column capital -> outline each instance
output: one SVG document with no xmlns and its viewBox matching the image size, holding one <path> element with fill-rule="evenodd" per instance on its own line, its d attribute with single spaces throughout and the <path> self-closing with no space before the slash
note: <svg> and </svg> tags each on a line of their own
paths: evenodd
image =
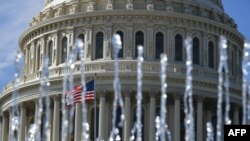
<svg viewBox="0 0 250 141">
<path fill-rule="evenodd" d="M 10 106 L 6 111 L 6 113 L 11 113 L 12 112 L 12 108 Z"/>
<path fill-rule="evenodd" d="M 204 98 L 205 97 L 199 96 L 197 98 L 197 102 L 203 102 Z"/>
<path fill-rule="evenodd" d="M 131 96 L 133 92 L 132 88 L 131 90 L 126 90 L 121 93 L 126 97 L 131 97 Z"/>
<path fill-rule="evenodd" d="M 240 106 L 237 104 L 233 104 L 233 109 L 235 110 L 239 110 Z"/>
<path fill-rule="evenodd" d="M 2 111 L 1 114 L 2 117 L 7 117 L 8 112 L 6 111 Z"/>
<path fill-rule="evenodd" d="M 38 104 L 38 98 L 34 99 L 33 98 L 33 102 L 35 105 Z"/>
<path fill-rule="evenodd" d="M 54 96 L 51 98 L 55 101 L 60 101 L 60 96 L 58 95 Z"/>
<path fill-rule="evenodd" d="M 23 102 L 19 103 L 20 110 L 21 109 L 25 109 L 27 107 L 26 103 Z"/>
<path fill-rule="evenodd" d="M 181 94 L 177 93 L 174 93 L 173 97 L 175 98 L 173 99 L 179 99 L 180 100 L 181 98 Z"/>
<path fill-rule="evenodd" d="M 97 95 L 97 93 L 100 98 L 105 98 L 108 92 L 108 90 L 104 89 L 106 90 L 101 91 L 97 91 L 97 92 L 96 96 Z"/>
<path fill-rule="evenodd" d="M 157 91 L 150 91 L 148 94 L 150 98 L 155 98 L 158 93 L 159 95 L 159 92 Z"/>
</svg>

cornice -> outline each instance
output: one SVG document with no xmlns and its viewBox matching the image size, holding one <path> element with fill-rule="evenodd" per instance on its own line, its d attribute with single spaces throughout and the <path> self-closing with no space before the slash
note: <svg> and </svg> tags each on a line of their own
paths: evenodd
<svg viewBox="0 0 250 141">
<path fill-rule="evenodd" d="M 24 44 L 30 40 L 39 36 L 42 34 L 46 34 L 51 32 L 55 32 L 61 30 L 67 29 L 70 27 L 78 27 L 85 26 L 86 24 L 90 25 L 103 24 L 107 19 L 108 22 L 117 23 L 117 21 L 122 21 L 124 24 L 128 22 L 127 19 L 133 19 L 132 23 L 146 23 L 152 21 L 157 22 L 157 24 L 161 24 L 166 26 L 171 25 L 177 25 L 174 27 L 182 27 L 200 30 L 207 31 L 211 31 L 215 34 L 219 35 L 221 34 L 225 36 L 230 39 L 235 38 L 243 43 L 244 37 L 241 33 L 235 29 L 229 26 L 213 20 L 205 18 L 187 14 L 179 13 L 173 13 L 162 11 L 133 10 L 133 11 L 122 10 L 116 11 L 110 10 L 112 11 L 96 11 L 88 13 L 85 12 L 68 15 L 61 16 L 59 17 L 53 18 L 40 22 L 26 30 L 19 38 L 19 44 L 23 51 Z"/>
</svg>

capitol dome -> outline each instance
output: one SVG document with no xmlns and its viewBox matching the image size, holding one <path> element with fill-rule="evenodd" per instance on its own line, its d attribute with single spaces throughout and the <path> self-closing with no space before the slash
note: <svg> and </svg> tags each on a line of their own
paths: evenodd
<svg viewBox="0 0 250 141">
<path fill-rule="evenodd" d="M 112 105 L 114 97 L 113 83 L 114 75 L 114 62 L 111 41 L 112 36 L 115 32 L 120 35 L 122 42 L 122 47 L 119 53 L 119 75 L 121 82 L 121 89 L 125 107 L 125 116 L 124 127 L 119 129 L 123 141 L 129 141 L 131 130 L 135 122 L 136 107 L 137 73 L 137 46 L 142 44 L 144 49 L 143 77 L 143 99 L 142 103 L 143 119 L 143 141 L 155 141 L 155 116 L 159 115 L 160 99 L 160 54 L 165 53 L 168 57 L 167 81 L 168 85 L 168 120 L 169 128 L 172 134 L 173 141 L 184 141 L 184 108 L 183 95 L 185 90 L 186 70 L 186 55 L 184 41 L 187 37 L 192 37 L 193 53 L 193 85 L 194 113 L 196 125 L 196 141 L 206 141 L 206 121 L 216 125 L 216 117 L 218 86 L 219 42 L 220 35 L 227 37 L 230 89 L 231 105 L 230 117 L 235 125 L 240 122 L 242 83 L 241 64 L 244 40 L 244 36 L 237 30 L 237 25 L 233 19 L 223 11 L 222 0 L 47 0 L 44 8 L 32 18 L 29 28 L 20 35 L 19 45 L 24 57 L 24 65 L 20 81 L 17 99 L 20 106 L 20 111 L 22 118 L 19 135 L 20 141 L 27 141 L 27 132 L 37 120 L 35 116 L 39 113 L 38 105 L 40 81 L 42 77 L 43 57 L 48 56 L 50 86 L 47 91 L 50 98 L 51 118 L 49 133 L 49 138 L 54 141 L 61 141 L 62 107 L 61 100 L 66 97 L 62 90 L 64 76 L 68 74 L 68 70 L 65 70 L 66 61 L 72 50 L 76 39 L 81 39 L 84 43 L 84 56 L 86 81 L 95 80 L 95 98 L 97 105 L 91 100 L 88 104 L 88 122 L 90 126 L 90 137 L 91 141 L 95 140 L 95 134 L 101 140 L 107 141 L 111 130 Z M 9 136 L 11 125 L 11 110 L 12 94 L 14 90 L 14 82 L 12 81 L 4 87 L 0 99 L 0 120 L 2 128 L 2 141 L 10 141 Z M 81 125 L 80 110 L 76 106 L 74 129 L 75 133 L 67 133 L 67 141 L 79 141 L 81 137 Z M 81 62 L 78 58 L 73 71 L 75 84 L 81 84 Z M 94 122 L 94 109 L 97 109 L 98 121 Z M 97 131 L 94 130 L 94 123 L 98 123 Z"/>
<path fill-rule="evenodd" d="M 216 10 L 223 11 L 223 8 L 221 0 L 186 0 L 186 2 L 181 0 L 165 0 L 170 2 L 172 1 L 176 1 L 188 3 L 191 3 L 204 6 L 215 9 Z M 45 3 L 45 9 L 51 7 L 51 6 L 55 6 L 59 4 L 71 2 L 76 1 L 78 0 L 46 0 Z M 120 0 L 114 0 L 120 2 L 122 1 Z M 163 0 L 157 0 L 160 1 L 165 1 Z M 102 0 L 104 1 L 106 1 L 104 0 Z M 123 0 L 125 1 L 127 1 L 125 0 Z M 106 0 L 107 1 L 109 0 Z M 128 1 L 130 0 L 127 0 Z"/>
</svg>

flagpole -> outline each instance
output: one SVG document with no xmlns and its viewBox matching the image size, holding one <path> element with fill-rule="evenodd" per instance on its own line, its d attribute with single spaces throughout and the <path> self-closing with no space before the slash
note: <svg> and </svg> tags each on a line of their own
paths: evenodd
<svg viewBox="0 0 250 141">
<path fill-rule="evenodd" d="M 95 84 L 96 73 L 95 72 L 94 83 L 94 90 L 95 94 L 94 99 L 94 141 L 96 141 L 96 97 Z"/>
</svg>

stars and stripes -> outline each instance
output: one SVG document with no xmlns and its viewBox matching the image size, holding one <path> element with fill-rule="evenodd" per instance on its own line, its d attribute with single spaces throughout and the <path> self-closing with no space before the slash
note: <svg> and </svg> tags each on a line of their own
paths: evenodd
<svg viewBox="0 0 250 141">
<path fill-rule="evenodd" d="M 82 85 L 79 85 L 75 86 L 72 93 L 73 95 L 73 100 L 70 100 L 71 96 L 70 98 L 70 93 L 68 90 L 66 94 L 66 99 L 67 105 L 72 105 L 74 103 L 81 103 L 82 101 L 83 87 Z M 94 83 L 94 80 L 91 81 L 90 80 L 87 84 L 86 82 L 86 88 L 87 86 L 85 97 L 85 101 L 90 101 L 95 99 Z"/>
</svg>

